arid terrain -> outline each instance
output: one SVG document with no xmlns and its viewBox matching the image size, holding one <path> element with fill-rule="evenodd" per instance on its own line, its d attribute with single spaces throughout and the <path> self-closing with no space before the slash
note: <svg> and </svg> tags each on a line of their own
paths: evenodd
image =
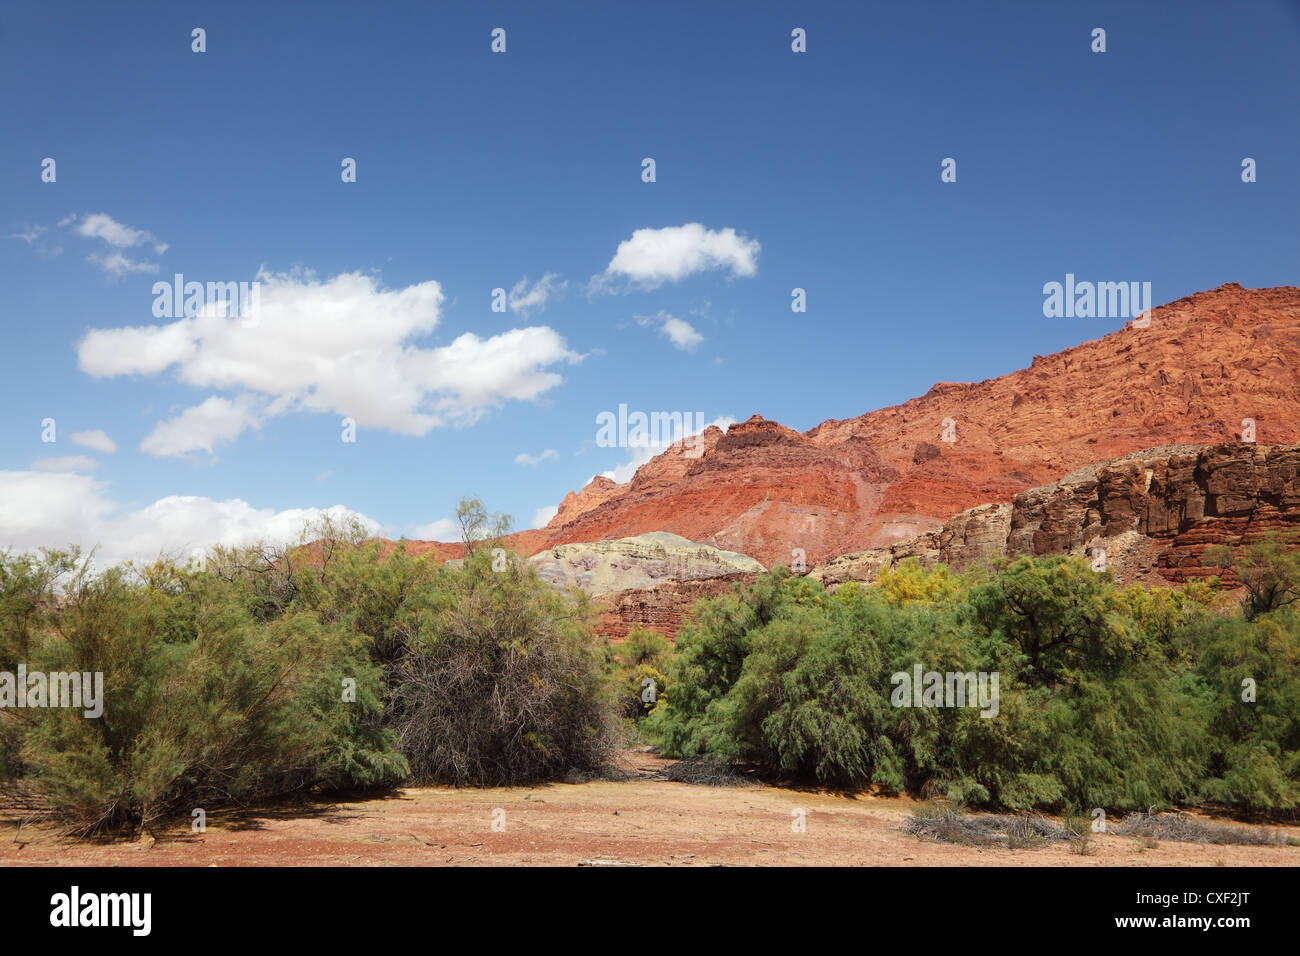
<svg viewBox="0 0 1300 956">
<path fill-rule="evenodd" d="M 894 866 L 1300 866 L 1300 846 L 1249 846 L 1147 841 L 1105 833 L 1092 834 L 1089 855 L 1076 854 L 1064 843 L 1024 849 L 983 848 L 931 842 L 906 834 L 898 828 L 918 804 L 911 799 L 751 784 L 710 786 L 665 781 L 655 774 L 671 762 L 642 752 L 625 755 L 631 779 L 490 789 L 408 788 L 382 798 L 210 813 L 205 832 L 195 834 L 183 820 L 138 840 L 101 841 L 68 839 L 48 824 L 23 823 L 10 811 L 1 822 L 0 864 L 34 866 L 262 866 L 269 865 L 574 866 L 846 865 Z M 804 810 L 805 833 L 792 830 L 796 810 Z M 1269 829 L 1300 839 L 1300 825 Z M 493 830 L 494 811 L 504 811 L 504 830 Z"/>
</svg>

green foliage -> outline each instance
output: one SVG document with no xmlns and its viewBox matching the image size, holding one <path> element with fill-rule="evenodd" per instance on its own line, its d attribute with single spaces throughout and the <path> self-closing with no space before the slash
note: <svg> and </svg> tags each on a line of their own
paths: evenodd
<svg viewBox="0 0 1300 956">
<path fill-rule="evenodd" d="M 669 683 L 667 675 L 674 653 L 673 643 L 656 632 L 634 626 L 621 644 L 604 646 L 605 667 L 622 717 L 639 721 L 651 712 L 668 693 Z"/>
<path fill-rule="evenodd" d="M 122 567 L 94 576 L 76 553 L 48 555 L 35 566 L 27 559 L 0 559 L 6 607 L 35 607 L 20 627 L 11 616 L 0 636 L 0 669 L 103 674 L 103 713 L 88 719 L 83 710 L 53 707 L 0 710 L 6 773 L 36 786 L 50 805 L 88 829 L 149 823 L 172 812 L 281 795 L 311 787 L 391 786 L 407 772 L 391 735 L 379 727 L 381 671 L 369 661 L 364 643 L 342 628 L 328 626 L 310 612 L 294 613 L 264 624 L 251 612 L 247 595 L 225 580 L 160 562 L 134 574 Z M 356 703 L 343 701 L 344 678 L 357 681 Z"/>
<path fill-rule="evenodd" d="M 1077 557 L 1009 560 L 985 575 L 960 577 L 909 563 L 888 570 L 870 588 L 849 584 L 830 594 L 814 581 L 790 577 L 781 569 L 752 586 L 698 605 L 667 673 L 672 689 L 643 727 L 669 756 L 718 758 L 842 786 L 881 786 L 973 805 L 1024 810 L 1105 807 L 1124 811 L 1212 801 L 1250 810 L 1286 810 L 1296 807 L 1300 774 L 1300 616 L 1286 603 L 1248 619 L 1226 613 L 1214 591 L 1202 581 L 1179 589 L 1120 588 Z M 996 715 L 982 716 L 978 706 L 910 706 L 910 694 L 891 695 L 919 663 L 924 672 L 998 676 Z M 1259 686 L 1258 702 L 1242 703 L 1242 681 L 1250 676 Z M 1266 549 L 1274 569 L 1286 564 Z"/>
<path fill-rule="evenodd" d="M 1207 776 L 1201 787 L 1206 800 L 1241 806 L 1252 812 L 1274 809 L 1292 809 L 1300 805 L 1300 618 L 1292 607 L 1260 616 L 1249 622 L 1241 619 L 1217 619 L 1199 633 L 1199 676 L 1208 690 L 1208 722 L 1214 732 Z"/>
<path fill-rule="evenodd" d="M 697 603 L 694 618 L 676 637 L 674 660 L 667 675 L 673 690 L 648 718 L 645 728 L 670 756 L 689 757 L 705 753 L 708 733 L 701 720 L 710 704 L 724 697 L 739 677 L 749 649 L 749 634 L 792 608 L 825 599 L 825 593 L 820 584 L 808 578 L 793 576 L 783 567 L 761 577 L 744 592 L 737 584 L 730 594 Z"/>
<path fill-rule="evenodd" d="M 591 609 L 585 599 L 557 594 L 517 557 L 503 564 L 484 545 L 508 527 L 508 521 L 466 501 L 467 560 L 440 567 L 398 545 L 368 540 L 359 522 L 325 519 L 307 530 L 300 547 L 217 549 L 200 566 L 161 561 L 140 570 L 129 565 L 92 574 L 90 561 L 75 552 L 0 556 L 0 670 L 102 672 L 104 705 L 100 718 L 67 708 L 0 708 L 0 784 L 23 789 L 85 830 L 148 824 L 164 816 L 318 789 L 384 788 L 407 780 L 481 784 L 511 784 L 601 770 L 616 741 L 613 699 L 590 626 Z M 640 667 L 667 666 L 663 649 L 646 645 Z"/>
<path fill-rule="evenodd" d="M 471 556 L 480 549 L 497 545 L 510 531 L 512 524 L 511 515 L 489 512 L 479 498 L 465 498 L 459 502 L 456 511 L 456 518 L 466 555 Z"/>
<path fill-rule="evenodd" d="M 1227 545 L 1218 545 L 1208 550 L 1206 556 L 1210 563 L 1226 568 L 1231 567 L 1246 591 L 1243 603 L 1243 611 L 1248 621 L 1275 610 L 1296 605 L 1300 598 L 1300 531 L 1270 533 L 1259 541 L 1243 545 L 1235 549 Z"/>
<path fill-rule="evenodd" d="M 1021 558 L 1004 566 L 992 581 L 973 590 L 968 599 L 977 631 L 1014 646 L 1021 653 L 1021 677 L 1032 684 L 1047 686 L 1072 682 L 1080 671 L 1103 674 L 1116 672 L 1128 662 L 1146 656 L 1151 650 L 1146 634 L 1111 599 L 1114 589 L 1109 572 L 1095 573 L 1086 562 L 1076 558 L 1054 557 L 1038 559 Z"/>
<path fill-rule="evenodd" d="M 922 567 L 916 559 L 909 558 L 884 569 L 872 584 L 882 601 L 900 607 L 916 604 L 947 604 L 959 599 L 966 589 L 965 582 L 943 565 L 930 568 Z"/>
<path fill-rule="evenodd" d="M 1256 813 L 1300 808 L 1300 604 L 1296 554 L 1277 537 L 1228 553 L 1248 594 L 1240 610 L 1229 609 L 1203 581 L 1181 589 L 1122 588 L 1078 558 L 1017 559 L 975 576 L 903 562 L 870 587 L 848 584 L 833 592 L 782 569 L 698 606 L 674 645 L 653 632 L 634 630 L 619 648 L 597 647 L 585 598 L 552 591 L 525 562 L 496 549 L 509 522 L 471 500 L 461 504 L 467 558 L 441 566 L 399 544 L 369 541 L 359 523 L 324 520 L 298 549 L 217 549 L 202 568 L 168 561 L 92 573 L 90 560 L 74 551 L 0 556 L 0 671 L 103 673 L 104 713 L 92 719 L 70 708 L 0 708 L 0 778 L 88 829 L 147 824 L 168 814 L 319 789 L 391 787 L 402 780 L 505 785 L 600 771 L 616 743 L 618 716 L 630 718 L 670 756 L 720 759 L 845 787 L 876 786 L 973 805 L 1023 810 L 1103 807 L 1126 810 L 1212 802 Z M 921 671 L 997 676 L 997 706 L 916 706 L 902 687 Z M 641 700 L 646 678 L 655 683 L 655 705 Z"/>
</svg>

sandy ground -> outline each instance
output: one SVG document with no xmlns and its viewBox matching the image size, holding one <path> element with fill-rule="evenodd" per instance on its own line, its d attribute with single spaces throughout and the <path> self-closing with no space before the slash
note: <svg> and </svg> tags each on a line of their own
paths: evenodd
<svg viewBox="0 0 1300 956">
<path fill-rule="evenodd" d="M 1094 833 L 1091 855 L 1078 855 L 1062 844 L 1033 849 L 971 848 L 922 841 L 897 829 L 914 804 L 911 800 L 762 786 L 713 787 L 674 783 L 645 776 L 668 763 L 648 754 L 629 754 L 629 766 L 642 775 L 631 780 L 486 789 L 411 788 L 383 798 L 209 813 L 205 832 L 195 834 L 184 821 L 137 841 L 71 840 L 48 827 L 0 814 L 0 865 L 159 866 L 321 865 L 326 866 L 411 865 L 465 866 L 590 865 L 705 866 L 709 865 L 1028 866 L 1222 866 L 1300 865 L 1300 846 L 1247 847 L 1186 844 L 1163 841 L 1147 849 L 1134 839 Z M 804 811 L 805 832 L 791 828 L 796 810 Z M 1276 828 L 1300 839 L 1300 826 Z"/>
</svg>

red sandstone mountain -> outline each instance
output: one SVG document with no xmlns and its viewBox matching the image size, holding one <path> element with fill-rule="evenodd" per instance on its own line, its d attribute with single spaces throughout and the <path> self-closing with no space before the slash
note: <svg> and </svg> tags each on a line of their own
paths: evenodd
<svg viewBox="0 0 1300 956">
<path fill-rule="evenodd" d="M 1254 420 L 1259 444 L 1300 443 L 1300 287 L 1246 290 L 1231 283 L 1154 309 L 1148 328 L 1128 327 L 1048 357 L 1035 356 L 1030 367 L 978 383 L 941 383 L 919 398 L 847 420 L 826 422 L 802 434 L 756 415 L 723 433 L 712 427 L 703 435 L 704 454 L 688 459 L 677 445 L 641 467 L 624 486 L 596 477 L 582 492 L 568 494 L 547 528 L 518 535 L 514 546 L 528 553 L 559 543 L 596 541 L 662 530 L 752 556 L 769 566 L 792 563 L 791 550 L 802 547 L 809 565 L 831 557 L 904 540 L 978 504 L 1010 501 L 1016 493 L 1054 480 L 1079 467 L 1161 444 L 1212 444 L 1240 438 L 1244 418 Z M 945 418 L 955 421 L 955 442 L 942 441 Z"/>
</svg>

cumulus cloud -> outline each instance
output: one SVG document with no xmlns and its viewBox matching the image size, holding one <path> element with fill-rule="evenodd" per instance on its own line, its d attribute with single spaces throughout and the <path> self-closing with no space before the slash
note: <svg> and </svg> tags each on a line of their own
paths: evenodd
<svg viewBox="0 0 1300 956">
<path fill-rule="evenodd" d="M 216 545 L 237 546 L 263 541 L 269 544 L 296 543 L 304 527 L 326 515 L 339 519 L 355 514 L 372 534 L 384 533 L 380 524 L 339 504 L 328 508 L 260 509 L 238 499 L 219 500 L 195 496 L 168 496 L 138 510 L 123 509 L 105 495 L 106 484 L 85 474 L 0 471 L 0 547 L 23 552 L 45 546 L 79 545 L 86 551 L 95 548 L 99 565 L 115 564 L 128 559 L 151 560 L 163 554 L 183 558 Z"/>
<path fill-rule="evenodd" d="M 759 242 L 739 235 L 733 227 L 712 231 L 699 223 L 688 223 L 682 226 L 636 229 L 630 238 L 621 242 L 603 274 L 594 277 L 589 288 L 591 292 L 615 292 L 628 287 L 650 290 L 669 282 L 678 282 L 695 273 L 716 270 L 726 271 L 733 277 L 751 277 L 757 274 L 757 259 L 761 248 Z"/>
<path fill-rule="evenodd" d="M 157 457 L 180 457 L 198 451 L 212 452 L 217 444 L 235 440 L 245 429 L 259 425 L 258 415 L 247 396 L 242 396 L 237 403 L 214 395 L 199 405 L 186 409 L 177 417 L 157 425 L 141 444 L 141 450 Z"/>
<path fill-rule="evenodd" d="M 567 286 L 567 280 L 560 280 L 558 274 L 547 273 L 539 280 L 530 286 L 525 276 L 511 288 L 508 297 L 508 306 L 511 311 L 525 318 L 532 312 L 544 310 L 549 300 L 563 291 Z"/>
<path fill-rule="evenodd" d="M 113 506 L 101 493 L 102 483 L 88 476 L 65 472 L 50 474 L 34 471 L 0 471 L 0 545 L 20 551 L 74 544 L 90 547 L 97 543 L 95 539 L 86 537 L 87 529 L 101 527 Z"/>
<path fill-rule="evenodd" d="M 516 464 L 522 464 L 531 466 L 535 466 L 542 462 L 549 460 L 557 459 L 559 456 L 557 451 L 553 449 L 546 449 L 538 455 L 534 456 L 527 453 L 521 453 L 516 456 L 514 460 Z"/>
<path fill-rule="evenodd" d="M 40 459 L 32 463 L 32 469 L 39 471 L 66 472 L 82 472 L 95 470 L 98 466 L 98 461 L 87 456 L 78 455 Z"/>
<path fill-rule="evenodd" d="M 309 273 L 280 274 L 259 272 L 260 307 L 254 324 L 212 309 L 162 325 L 93 330 L 78 345 L 79 368 L 92 376 L 157 375 L 174 367 L 177 381 L 197 388 L 242 392 L 256 401 L 239 407 L 239 416 L 229 405 L 205 404 L 183 423 L 209 427 L 187 444 L 170 422 L 159 426 L 164 433 L 145 450 L 172 455 L 181 444 L 201 448 L 208 437 L 231 437 L 231 430 L 294 411 L 336 414 L 354 419 L 359 426 L 421 436 L 434 427 L 469 424 L 507 400 L 532 400 L 563 382 L 552 366 L 579 361 L 558 333 L 546 326 L 521 327 L 485 339 L 468 332 L 442 347 L 423 347 L 417 342 L 437 328 L 443 295 L 439 282 L 428 281 L 396 290 L 381 290 L 372 276 L 349 272 L 321 282 Z"/>
<path fill-rule="evenodd" d="M 70 440 L 75 443 L 106 454 L 113 454 L 116 450 L 118 445 L 102 430 L 97 429 L 71 433 Z"/>
</svg>

